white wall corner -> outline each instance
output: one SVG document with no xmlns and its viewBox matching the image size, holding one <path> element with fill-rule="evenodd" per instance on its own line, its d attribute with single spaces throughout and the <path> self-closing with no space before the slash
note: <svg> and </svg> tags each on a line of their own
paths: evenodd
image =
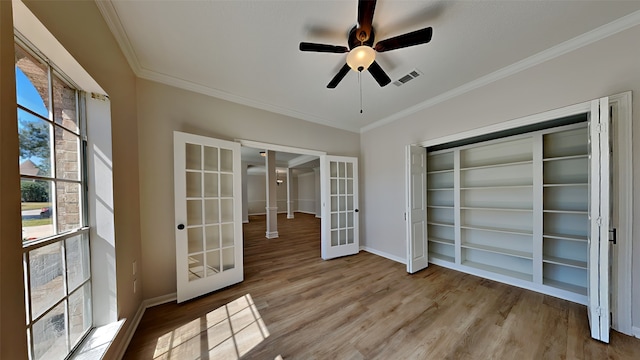
<svg viewBox="0 0 640 360">
<path fill-rule="evenodd" d="M 632 332 L 633 336 L 640 339 L 640 327 L 633 326 L 632 328 Z"/>
<path fill-rule="evenodd" d="M 405 259 L 388 253 L 370 248 L 366 246 L 360 246 L 360 250 L 362 250 L 388 259 L 406 265 L 406 261 Z"/>
</svg>

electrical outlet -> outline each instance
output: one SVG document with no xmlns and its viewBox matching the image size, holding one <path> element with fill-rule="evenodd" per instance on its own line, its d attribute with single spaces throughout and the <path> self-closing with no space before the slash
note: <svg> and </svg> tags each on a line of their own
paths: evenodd
<svg viewBox="0 0 640 360">
<path fill-rule="evenodd" d="M 133 284 L 133 289 L 134 295 L 137 291 L 137 281 L 138 280 L 134 279 Z"/>
<path fill-rule="evenodd" d="M 137 262 L 135 259 L 132 264 L 133 272 L 134 277 L 137 273 Z"/>
</svg>

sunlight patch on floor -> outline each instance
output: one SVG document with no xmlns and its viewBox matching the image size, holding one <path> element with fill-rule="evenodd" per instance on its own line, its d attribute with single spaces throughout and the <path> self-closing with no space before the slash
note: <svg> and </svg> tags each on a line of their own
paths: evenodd
<svg viewBox="0 0 640 360">
<path fill-rule="evenodd" d="M 182 360 L 211 359 L 238 359 L 250 351 L 270 335 L 256 307 L 250 294 L 247 294 L 198 318 L 158 338 L 153 360 L 165 360 L 178 359 Z"/>
</svg>

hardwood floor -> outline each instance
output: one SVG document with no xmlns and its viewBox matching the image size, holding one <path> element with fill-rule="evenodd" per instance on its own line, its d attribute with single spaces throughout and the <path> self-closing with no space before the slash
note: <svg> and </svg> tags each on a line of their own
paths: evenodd
<svg viewBox="0 0 640 360">
<path fill-rule="evenodd" d="M 432 265 L 414 275 L 406 274 L 405 265 L 365 252 L 352 256 L 326 261 L 320 259 L 319 229 L 320 220 L 311 215 L 297 213 L 294 221 L 279 216 L 280 238 L 268 240 L 264 237 L 266 226 L 264 216 L 254 216 L 244 227 L 245 251 L 245 282 L 183 304 L 170 303 L 147 309 L 125 355 L 124 359 L 228 359 L 331 359 L 640 359 L 640 340 L 613 331 L 609 345 L 590 339 L 585 306 Z"/>
</svg>

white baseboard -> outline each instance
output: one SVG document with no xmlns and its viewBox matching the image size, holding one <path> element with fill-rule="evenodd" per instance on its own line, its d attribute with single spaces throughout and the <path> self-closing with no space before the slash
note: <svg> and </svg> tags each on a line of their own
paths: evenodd
<svg viewBox="0 0 640 360">
<path fill-rule="evenodd" d="M 388 254 L 388 253 L 373 249 L 365 246 L 361 246 L 360 249 L 373 254 L 392 260 L 402 264 L 406 264 L 405 258 L 401 258 L 394 255 Z"/>
<path fill-rule="evenodd" d="M 116 358 L 119 359 L 123 358 L 125 352 L 128 347 L 137 328 L 145 312 L 148 308 L 177 300 L 177 294 L 175 293 L 165 295 L 145 300 L 142 301 L 139 307 L 134 316 L 131 320 L 131 323 L 128 329 L 121 347 L 118 352 Z"/>
<path fill-rule="evenodd" d="M 640 338 L 640 327 L 633 326 L 632 329 L 632 333 L 634 337 L 639 338 Z"/>
</svg>

